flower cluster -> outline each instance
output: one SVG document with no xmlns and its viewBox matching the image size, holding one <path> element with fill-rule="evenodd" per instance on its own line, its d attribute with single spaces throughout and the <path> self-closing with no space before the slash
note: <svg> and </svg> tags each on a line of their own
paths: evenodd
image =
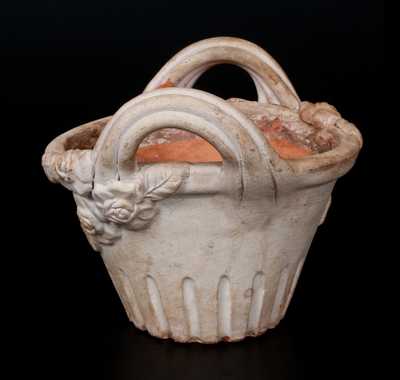
<svg viewBox="0 0 400 380">
<path fill-rule="evenodd" d="M 77 214 L 80 221 L 81 227 L 93 249 L 100 252 L 102 245 L 112 245 L 120 236 L 120 232 L 116 225 L 109 223 L 104 223 L 101 216 L 92 200 L 86 197 L 81 196 L 77 194 L 73 194 L 77 205 Z"/>
<path fill-rule="evenodd" d="M 75 190 L 74 195 L 77 206 L 77 213 L 83 230 L 89 242 L 95 250 L 100 251 L 102 246 L 112 244 L 121 237 L 121 227 L 131 230 L 140 230 L 146 228 L 151 222 L 158 212 L 157 202 L 175 193 L 188 173 L 188 167 L 183 167 L 160 170 L 149 169 L 137 173 L 131 178 L 124 180 L 112 180 L 105 183 L 94 182 L 94 189 L 81 195 Z M 74 184 L 74 179 L 69 182 L 70 160 L 66 160 L 65 165 L 58 167 L 64 182 Z"/>
<path fill-rule="evenodd" d="M 96 184 L 93 192 L 93 196 L 96 205 L 106 220 L 119 225 L 125 225 L 126 228 L 132 230 L 138 230 L 146 227 L 156 214 L 157 210 L 154 206 L 153 200 L 145 194 L 144 185 L 144 179 L 142 175 L 138 173 L 133 180 L 125 181 L 113 181 L 109 182 L 105 185 L 101 184 Z"/>
</svg>

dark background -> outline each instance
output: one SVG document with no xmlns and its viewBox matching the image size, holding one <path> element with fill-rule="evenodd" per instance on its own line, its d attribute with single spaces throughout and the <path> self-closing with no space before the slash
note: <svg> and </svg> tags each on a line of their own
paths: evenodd
<svg viewBox="0 0 400 380">
<path fill-rule="evenodd" d="M 379 298 L 371 273 L 374 268 L 371 251 L 376 250 L 371 216 L 379 206 L 370 201 L 378 186 L 371 178 L 376 170 L 379 148 L 375 136 L 384 116 L 384 1 L 265 1 L 215 2 L 129 1 L 26 1 L 2 3 L 0 15 L 1 102 L 5 110 L 2 122 L 3 150 L 7 154 L 5 169 L 11 169 L 8 185 L 4 186 L 6 208 L 10 207 L 10 231 L 3 232 L 3 237 L 12 242 L 12 266 L 3 266 L 12 279 L 8 289 L 13 306 L 6 310 L 16 326 L 9 349 L 17 359 L 12 378 L 18 378 L 25 371 L 40 378 L 131 379 L 145 380 L 170 379 L 321 379 L 358 378 L 360 372 L 370 368 L 369 355 L 378 349 L 371 344 Z M 288 314 L 278 327 L 261 337 L 234 344 L 219 344 L 214 346 L 184 345 L 158 340 L 134 328 L 128 321 L 99 255 L 92 251 L 80 230 L 71 194 L 63 187 L 49 184 L 40 166 L 40 158 L 47 144 L 59 134 L 79 124 L 112 114 L 125 102 L 140 93 L 159 68 L 178 50 L 197 40 L 219 35 L 236 36 L 251 40 L 267 50 L 283 67 L 303 100 L 328 102 L 336 106 L 343 116 L 357 125 L 363 135 L 365 144 L 357 163 L 350 173 L 338 181 L 326 223 L 318 229 Z M 196 87 L 227 97 L 255 98 L 255 89 L 247 74 L 230 65 L 214 68 L 202 77 Z"/>
</svg>

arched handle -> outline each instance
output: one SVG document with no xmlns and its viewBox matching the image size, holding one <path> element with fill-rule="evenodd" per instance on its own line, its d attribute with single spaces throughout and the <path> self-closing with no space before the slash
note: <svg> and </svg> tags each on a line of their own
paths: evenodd
<svg viewBox="0 0 400 380">
<path fill-rule="evenodd" d="M 245 40 L 229 37 L 217 37 L 195 43 L 183 49 L 167 62 L 145 88 L 145 93 L 163 87 L 192 87 L 198 78 L 207 70 L 216 64 L 229 63 L 237 65 L 247 71 L 254 81 L 257 90 L 259 102 L 281 105 L 297 111 L 300 106 L 300 101 L 292 85 L 284 72 L 277 62 L 265 51 L 256 45 Z"/>
<path fill-rule="evenodd" d="M 123 106 L 115 115 L 103 132 L 101 138 L 96 146 L 95 182 L 104 183 L 111 179 L 126 180 L 139 170 L 136 160 L 132 160 L 142 140 L 149 134 L 160 129 L 170 127 L 182 129 L 197 134 L 213 145 L 219 152 L 223 159 L 223 165 L 222 174 L 231 187 L 231 191 L 240 194 L 241 198 L 262 193 L 263 197 L 268 196 L 273 196 L 275 192 L 275 181 L 273 177 L 273 168 L 285 164 L 277 156 L 262 134 L 249 119 L 224 100 L 215 96 L 199 90 L 171 88 L 154 91 L 138 96 Z"/>
</svg>

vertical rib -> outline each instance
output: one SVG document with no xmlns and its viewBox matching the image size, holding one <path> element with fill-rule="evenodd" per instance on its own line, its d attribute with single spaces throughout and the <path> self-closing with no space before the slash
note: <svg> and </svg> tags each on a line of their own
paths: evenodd
<svg viewBox="0 0 400 380">
<path fill-rule="evenodd" d="M 153 309 L 160 331 L 162 335 L 169 335 L 169 326 L 164 310 L 162 303 L 161 296 L 159 290 L 155 281 L 151 276 L 147 276 L 146 281 L 151 305 Z"/>
<path fill-rule="evenodd" d="M 183 294 L 184 306 L 188 324 L 189 328 L 189 333 L 191 337 L 200 337 L 200 328 L 198 308 L 196 297 L 196 293 L 195 284 L 192 278 L 185 278 L 183 281 Z"/>
<path fill-rule="evenodd" d="M 281 307 L 283 302 L 284 302 L 284 296 L 285 296 L 288 279 L 288 269 L 287 267 L 282 270 L 277 290 L 272 310 L 271 315 L 271 322 L 274 323 L 276 322 L 280 314 Z"/>
<path fill-rule="evenodd" d="M 218 289 L 218 332 L 219 336 L 223 339 L 229 339 L 231 335 L 231 297 L 230 282 L 227 276 L 222 276 L 219 282 Z"/>
<path fill-rule="evenodd" d="M 286 312 L 294 293 L 300 274 L 302 270 L 303 265 L 305 260 L 305 257 L 301 259 L 298 264 L 296 270 L 291 286 L 289 294 L 287 298 L 283 313 L 281 314 L 285 315 Z"/>
<path fill-rule="evenodd" d="M 138 327 L 142 329 L 144 328 L 144 319 L 137 302 L 137 299 L 134 291 L 131 285 L 128 275 L 122 270 L 120 270 L 121 274 L 121 276 L 124 292 L 127 296 L 127 300 L 126 300 L 129 305 L 130 310 L 132 314 L 132 317 L 134 322 L 137 326 Z"/>
<path fill-rule="evenodd" d="M 258 272 L 253 278 L 251 303 L 248 320 L 248 325 L 247 327 L 248 333 L 257 333 L 259 328 L 260 321 L 265 291 L 265 276 L 263 272 Z"/>
</svg>

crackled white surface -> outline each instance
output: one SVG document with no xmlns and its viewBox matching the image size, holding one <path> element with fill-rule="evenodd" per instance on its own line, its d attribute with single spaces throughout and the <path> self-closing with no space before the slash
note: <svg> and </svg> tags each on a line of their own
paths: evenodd
<svg viewBox="0 0 400 380">
<path fill-rule="evenodd" d="M 185 49 L 166 64 L 149 84 L 145 93 L 127 102 L 112 118 L 79 127 L 56 138 L 48 147 L 43 158 L 43 165 L 49 180 L 62 184 L 73 192 L 81 225 L 92 247 L 100 252 L 130 320 L 139 328 L 161 338 L 170 338 L 182 342 L 214 343 L 220 341 L 235 341 L 260 334 L 277 325 L 285 314 L 295 290 L 309 247 L 317 228 L 327 215 L 334 183 L 352 167 L 362 143 L 358 130 L 340 116 L 337 110 L 325 103 L 314 104 L 300 101 L 285 73 L 273 59 L 260 48 L 246 41 L 230 38 L 217 38 L 199 42 Z M 165 127 L 177 128 L 200 135 L 217 149 L 223 160 L 222 164 L 159 163 L 139 165 L 132 159 L 140 143 L 151 133 Z M 260 103 L 265 104 L 267 114 L 293 123 L 295 132 L 309 139 L 309 126 L 333 135 L 337 144 L 326 151 L 296 160 L 282 160 L 254 124 Z M 221 62 L 231 62 L 247 70 L 255 82 L 259 98 L 251 117 L 229 102 L 207 93 L 187 88 L 156 88 L 169 86 L 190 87 L 206 69 Z M 82 136 L 82 146 L 70 140 Z M 94 147 L 87 143 L 88 139 L 98 141 Z"/>
</svg>

